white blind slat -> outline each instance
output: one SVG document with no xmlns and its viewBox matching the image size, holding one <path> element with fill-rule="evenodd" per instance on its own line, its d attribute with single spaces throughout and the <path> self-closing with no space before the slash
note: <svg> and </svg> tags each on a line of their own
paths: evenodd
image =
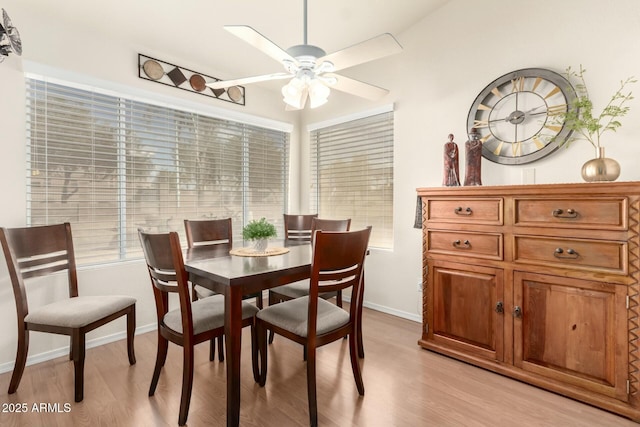
<svg viewBox="0 0 640 427">
<path fill-rule="evenodd" d="M 311 210 L 326 218 L 352 218 L 352 229 L 362 228 L 369 225 L 373 226 L 370 245 L 374 247 L 391 248 L 393 244 L 393 110 L 322 128 L 314 128 L 311 132 L 311 183 L 312 187 L 310 205 Z"/>
<path fill-rule="evenodd" d="M 185 243 L 183 219 L 232 217 L 235 239 L 240 242 L 243 225 L 254 217 L 256 212 L 274 222 L 282 233 L 282 217 L 286 204 L 288 168 L 289 133 L 151 104 L 121 96 L 101 94 L 92 91 L 31 78 L 27 80 L 28 189 L 27 223 L 35 225 L 69 221 L 72 225 L 78 263 L 110 262 L 142 256 L 136 231 L 139 227 L 160 231 L 177 230 Z"/>
</svg>

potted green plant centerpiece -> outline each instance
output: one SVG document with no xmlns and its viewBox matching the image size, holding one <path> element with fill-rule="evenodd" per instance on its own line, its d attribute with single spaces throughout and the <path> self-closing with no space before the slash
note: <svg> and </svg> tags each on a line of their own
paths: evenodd
<svg viewBox="0 0 640 427">
<path fill-rule="evenodd" d="M 276 228 L 263 217 L 259 220 L 251 220 L 243 229 L 243 239 L 248 240 L 255 241 L 254 248 L 257 252 L 265 252 L 268 244 L 268 239 L 277 236 Z"/>
<path fill-rule="evenodd" d="M 585 181 L 612 181 L 618 178 L 620 171 L 619 163 L 612 159 L 606 158 L 604 154 L 604 147 L 601 143 L 601 135 L 608 131 L 616 131 L 621 125 L 620 118 L 626 115 L 629 111 L 628 102 L 633 99 L 632 92 L 627 92 L 627 86 L 637 81 L 634 77 L 630 77 L 620 82 L 620 86 L 599 114 L 594 113 L 593 104 L 586 86 L 584 75 L 586 71 L 581 65 L 578 72 L 569 67 L 565 70 L 568 81 L 573 81 L 577 96 L 565 113 L 558 114 L 557 118 L 573 131 L 572 137 L 564 143 L 568 146 L 572 141 L 580 139 L 587 140 L 594 148 L 596 152 L 596 158 L 588 161 L 582 166 L 582 176 Z"/>
</svg>

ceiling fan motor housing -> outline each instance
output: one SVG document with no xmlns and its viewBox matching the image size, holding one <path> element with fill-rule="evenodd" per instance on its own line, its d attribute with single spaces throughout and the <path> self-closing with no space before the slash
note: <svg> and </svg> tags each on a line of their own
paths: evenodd
<svg viewBox="0 0 640 427">
<path fill-rule="evenodd" d="M 326 52 L 322 49 L 316 46 L 304 44 L 305 45 L 298 45 L 290 47 L 286 52 L 293 57 L 297 59 L 300 57 L 311 57 L 317 59 L 326 56 Z"/>
</svg>

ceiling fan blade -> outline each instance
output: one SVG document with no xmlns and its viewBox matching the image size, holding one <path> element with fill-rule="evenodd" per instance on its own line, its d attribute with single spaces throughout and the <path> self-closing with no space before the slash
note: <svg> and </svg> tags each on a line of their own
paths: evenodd
<svg viewBox="0 0 640 427">
<path fill-rule="evenodd" d="M 293 76 L 288 73 L 274 73 L 271 74 L 249 77 L 231 80 L 226 80 L 214 81 L 206 83 L 206 87 L 207 86 L 213 89 L 220 89 L 238 85 L 243 85 L 247 84 L 260 82 L 264 81 L 284 79 L 290 78 Z"/>
<path fill-rule="evenodd" d="M 272 58 L 281 63 L 285 59 L 297 64 L 297 60 L 284 50 L 251 27 L 243 25 L 228 25 L 223 28 L 247 43 L 253 46 Z"/>
<path fill-rule="evenodd" d="M 392 35 L 387 32 L 376 37 L 327 55 L 317 60 L 317 64 L 328 61 L 334 64 L 334 71 L 344 69 L 367 62 L 397 53 L 402 52 L 402 47 Z"/>
<path fill-rule="evenodd" d="M 336 83 L 329 85 L 330 88 L 365 98 L 371 100 L 377 100 L 390 92 L 386 89 L 382 88 L 337 74 L 330 73 L 326 73 L 321 76 L 324 77 L 332 77 L 336 79 Z"/>
</svg>

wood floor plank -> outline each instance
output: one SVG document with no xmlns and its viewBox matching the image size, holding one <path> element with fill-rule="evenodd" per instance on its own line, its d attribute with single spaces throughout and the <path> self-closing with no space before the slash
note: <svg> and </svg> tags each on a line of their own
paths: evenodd
<svg viewBox="0 0 640 427">
<path fill-rule="evenodd" d="M 417 344 L 421 327 L 417 323 L 365 309 L 363 322 L 366 357 L 361 363 L 366 396 L 358 396 L 350 365 L 347 340 L 342 340 L 319 349 L 317 357 L 319 424 L 324 427 L 487 426 L 638 426 L 634 422 L 599 409 L 422 349 Z M 73 364 L 65 357 L 26 367 L 18 392 L 10 396 L 6 393 L 11 373 L 0 374 L 0 404 L 27 404 L 27 413 L 0 412 L 0 425 L 16 427 L 47 426 L 109 426 L 156 427 L 177 425 L 182 369 L 182 353 L 179 347 L 170 344 L 168 357 L 154 397 L 147 396 L 155 360 L 156 336 L 155 332 L 136 336 L 137 365 L 128 365 L 125 340 L 87 350 L 85 367 L 85 397 L 82 403 L 73 403 Z M 267 383 L 263 389 L 254 383 L 251 371 L 249 329 L 243 331 L 241 427 L 283 427 L 308 426 L 305 365 L 301 347 L 279 336 L 269 348 Z M 224 426 L 226 418 L 226 367 L 224 363 L 208 361 L 208 345 L 204 343 L 196 348 L 195 375 L 188 426 Z M 42 403 L 44 412 L 37 411 Z"/>
</svg>

